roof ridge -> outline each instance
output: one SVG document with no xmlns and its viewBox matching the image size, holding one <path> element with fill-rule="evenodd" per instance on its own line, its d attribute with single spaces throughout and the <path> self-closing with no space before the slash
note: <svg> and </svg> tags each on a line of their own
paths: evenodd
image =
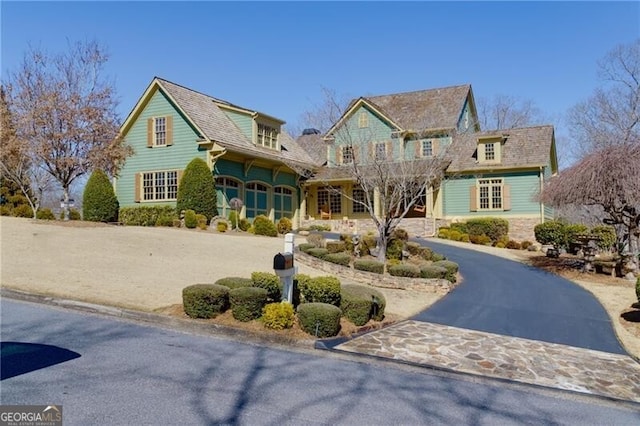
<svg viewBox="0 0 640 426">
<path fill-rule="evenodd" d="M 225 100 L 218 98 L 188 87 L 171 81 L 158 76 L 154 76 L 154 79 L 156 79 L 162 82 L 168 83 L 178 87 L 185 90 L 195 93 L 199 95 L 207 97 L 216 102 L 220 102 L 228 104 L 234 106 L 236 106 Z"/>
<path fill-rule="evenodd" d="M 445 90 L 463 87 L 471 87 L 471 83 L 464 83 L 466 84 L 453 85 L 449 86 L 426 89 L 416 90 L 403 92 L 383 94 L 381 95 L 366 96 L 362 96 L 362 98 L 367 99 L 384 97 L 389 96 L 406 95 L 408 94 L 421 93 L 439 90 Z"/>
</svg>

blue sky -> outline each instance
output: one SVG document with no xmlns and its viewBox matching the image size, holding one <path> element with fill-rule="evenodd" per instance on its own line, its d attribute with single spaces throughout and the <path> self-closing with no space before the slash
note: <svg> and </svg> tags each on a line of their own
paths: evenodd
<svg viewBox="0 0 640 426">
<path fill-rule="evenodd" d="M 16 70 L 29 43 L 54 52 L 66 49 L 67 40 L 95 39 L 107 46 L 111 56 L 106 73 L 114 78 L 121 102 L 120 111 L 123 120 L 151 80 L 156 75 L 205 93 L 298 124 L 301 113 L 321 101 L 323 86 L 342 94 L 352 96 L 392 93 L 471 83 L 476 99 L 502 94 L 533 100 L 547 116 L 558 118 L 573 105 L 591 95 L 597 85 L 596 62 L 617 44 L 631 42 L 640 35 L 640 3 L 634 2 L 252 2 L 14 2 L 1 1 L 1 66 L 3 78 L 8 70 Z M 563 124 L 557 120 L 558 133 L 563 133 Z"/>
</svg>

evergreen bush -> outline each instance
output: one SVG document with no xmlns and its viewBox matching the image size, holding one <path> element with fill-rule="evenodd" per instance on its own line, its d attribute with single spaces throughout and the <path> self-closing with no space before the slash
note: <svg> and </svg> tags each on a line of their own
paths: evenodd
<svg viewBox="0 0 640 426">
<path fill-rule="evenodd" d="M 288 233 L 292 231 L 292 223 L 290 219 L 286 217 L 283 217 L 278 220 L 277 227 L 277 232 L 280 234 L 284 234 Z"/>
<path fill-rule="evenodd" d="M 252 272 L 251 277 L 254 286 L 267 290 L 268 294 L 268 298 L 272 301 L 280 301 L 281 297 L 281 283 L 279 278 L 275 274 L 266 272 Z"/>
<path fill-rule="evenodd" d="M 324 303 L 331 304 L 336 306 L 340 306 L 340 292 L 341 284 L 339 279 L 333 276 L 320 276 L 312 278 L 307 282 L 305 283 L 304 288 L 300 288 L 304 300 L 309 303 Z"/>
<path fill-rule="evenodd" d="M 386 250 L 386 258 L 390 260 L 393 259 L 402 260 L 402 253 L 404 246 L 404 241 L 400 239 L 391 239 L 388 243 Z"/>
<path fill-rule="evenodd" d="M 262 235 L 266 236 L 275 237 L 278 235 L 277 229 L 274 223 L 267 217 L 263 215 L 259 215 L 254 218 L 253 225 L 255 235 Z"/>
<path fill-rule="evenodd" d="M 303 243 L 298 245 L 298 249 L 302 252 L 306 253 L 309 249 L 315 248 L 317 247 L 313 244 L 307 243 Z"/>
<path fill-rule="evenodd" d="M 142 206 L 138 207 L 124 207 L 119 210 L 119 221 L 125 225 L 132 226 L 155 226 L 161 216 L 166 216 L 177 219 L 178 216 L 176 210 L 170 206 Z"/>
<path fill-rule="evenodd" d="M 206 216 L 202 214 L 196 214 L 196 219 L 197 227 L 202 230 L 206 230 L 208 226 L 207 223 L 208 222 Z"/>
<path fill-rule="evenodd" d="M 312 256 L 322 259 L 328 254 L 328 250 L 325 248 L 310 248 L 312 249 L 308 249 L 306 253 Z"/>
<path fill-rule="evenodd" d="M 184 288 L 182 293 L 183 297 L 183 305 L 184 311 L 189 317 L 196 318 L 213 318 L 219 314 L 224 312 L 228 309 L 229 303 L 229 288 L 213 284 L 196 284 Z"/>
<path fill-rule="evenodd" d="M 325 245 L 325 247 L 328 251 L 328 253 L 341 253 L 346 251 L 346 243 L 343 241 L 327 241 Z"/>
<path fill-rule="evenodd" d="M 237 277 L 225 277 L 216 281 L 215 284 L 227 287 L 227 288 L 232 289 L 243 287 L 250 287 L 254 286 L 253 280 L 249 278 Z"/>
<path fill-rule="evenodd" d="M 420 268 L 420 274 L 421 278 L 430 279 L 444 279 L 447 275 L 447 271 L 444 267 L 431 264 L 429 265 L 425 265 Z"/>
<path fill-rule="evenodd" d="M 194 158 L 187 166 L 179 182 L 176 205 L 177 212 L 189 210 L 193 210 L 195 213 L 205 215 L 207 222 L 217 215 L 217 198 L 214 177 L 205 160 L 198 158 Z"/>
<path fill-rule="evenodd" d="M 299 305 L 298 310 L 298 318 L 301 328 L 307 333 L 315 336 L 321 338 L 336 336 L 340 330 L 340 320 L 342 311 L 336 306 L 324 303 L 307 303 Z"/>
<path fill-rule="evenodd" d="M 343 252 L 339 253 L 330 253 L 326 254 L 323 258 L 325 261 L 344 266 L 348 267 L 351 261 L 351 257 L 350 254 Z"/>
<path fill-rule="evenodd" d="M 453 283 L 455 283 L 457 279 L 457 273 L 459 269 L 459 265 L 454 262 L 446 260 L 441 260 L 433 263 L 433 266 L 437 266 L 445 268 L 447 272 L 444 278 L 448 280 Z"/>
<path fill-rule="evenodd" d="M 46 220 L 56 220 L 56 218 L 53 212 L 49 208 L 45 208 L 37 211 L 37 219 Z"/>
<path fill-rule="evenodd" d="M 196 211 L 190 209 L 185 211 L 184 219 L 185 227 L 189 229 L 195 229 L 198 224 Z"/>
<path fill-rule="evenodd" d="M 536 225 L 534 228 L 535 237 L 538 242 L 544 245 L 551 245 L 558 249 L 563 248 L 567 248 L 566 225 L 559 221 L 549 221 Z"/>
<path fill-rule="evenodd" d="M 386 300 L 381 292 L 369 287 L 354 285 L 344 285 L 341 290 L 341 308 L 343 315 L 357 326 L 361 326 L 367 323 L 371 319 L 379 321 L 384 317 L 384 311 L 386 304 Z"/>
<path fill-rule="evenodd" d="M 267 302 L 268 293 L 266 289 L 255 287 L 241 287 L 229 290 L 229 301 L 233 316 L 236 320 L 244 322 L 250 321 L 258 318 L 262 315 L 262 311 Z"/>
<path fill-rule="evenodd" d="M 496 243 L 503 237 L 508 236 L 509 224 L 507 220 L 500 218 L 487 217 L 485 218 L 479 218 L 469 219 L 466 223 L 467 230 L 470 237 L 475 236 L 485 235 L 490 238 L 492 243 Z"/>
<path fill-rule="evenodd" d="M 218 222 L 216 226 L 216 230 L 219 232 L 226 232 L 228 228 L 227 222 L 221 221 L 219 222 Z"/>
<path fill-rule="evenodd" d="M 119 204 L 112 185 L 106 173 L 101 170 L 94 170 L 90 176 L 85 186 L 82 205 L 83 213 L 83 217 L 85 221 L 100 222 L 117 222 L 118 218 Z"/>
<path fill-rule="evenodd" d="M 285 301 L 284 302 L 267 304 L 264 308 L 261 320 L 266 328 L 274 330 L 280 330 L 287 329 L 292 327 L 295 319 L 295 312 L 292 304 Z"/>
<path fill-rule="evenodd" d="M 354 262 L 354 269 L 359 270 L 371 272 L 379 274 L 383 274 L 384 270 L 384 264 L 378 261 L 370 259 L 355 259 Z"/>
<path fill-rule="evenodd" d="M 312 244 L 316 247 L 319 248 L 323 248 L 325 244 L 325 240 L 323 235 L 320 233 L 311 233 L 306 237 L 307 243 Z"/>
<path fill-rule="evenodd" d="M 420 277 L 420 270 L 417 266 L 408 264 L 400 264 L 394 265 L 389 267 L 388 270 L 389 274 L 393 276 L 403 277 L 418 278 Z"/>
</svg>

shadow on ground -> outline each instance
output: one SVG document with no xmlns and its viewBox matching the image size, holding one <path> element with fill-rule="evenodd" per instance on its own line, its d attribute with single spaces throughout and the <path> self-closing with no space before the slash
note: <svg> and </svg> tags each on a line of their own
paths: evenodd
<svg viewBox="0 0 640 426">
<path fill-rule="evenodd" d="M 0 343 L 0 352 L 1 356 L 0 369 L 0 380 L 4 380 L 10 378 L 68 361 L 74 359 L 79 358 L 81 355 L 75 352 L 55 346 L 39 344 L 9 341 Z"/>
</svg>

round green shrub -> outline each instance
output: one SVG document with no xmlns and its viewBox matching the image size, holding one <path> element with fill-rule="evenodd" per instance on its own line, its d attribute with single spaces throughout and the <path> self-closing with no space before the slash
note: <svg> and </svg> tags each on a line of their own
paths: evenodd
<svg viewBox="0 0 640 426">
<path fill-rule="evenodd" d="M 196 318 L 213 318 L 219 314 L 225 312 L 229 306 L 229 288 L 214 284 L 196 284 L 184 288 L 182 293 L 183 297 L 183 305 L 184 311 L 189 317 Z"/>
<path fill-rule="evenodd" d="M 290 219 L 286 217 L 283 217 L 278 220 L 277 227 L 277 232 L 280 234 L 285 234 L 291 232 L 292 228 L 292 223 Z"/>
<path fill-rule="evenodd" d="M 444 279 L 447 275 L 447 271 L 444 267 L 431 264 L 429 265 L 425 265 L 420 268 L 420 274 L 421 278 L 432 279 Z"/>
<path fill-rule="evenodd" d="M 497 242 L 495 245 L 496 248 L 505 248 L 505 244 L 502 242 Z"/>
<path fill-rule="evenodd" d="M 409 237 L 409 236 L 408 232 L 404 229 L 400 228 L 396 228 L 392 233 L 391 235 L 391 239 L 399 240 L 403 242 L 404 242 L 408 241 Z"/>
<path fill-rule="evenodd" d="M 323 258 L 325 261 L 344 266 L 349 266 L 350 262 L 351 262 L 351 258 L 350 254 L 342 252 L 343 253 L 330 253 L 326 254 Z"/>
<path fill-rule="evenodd" d="M 217 223 L 216 228 L 218 232 L 226 232 L 228 228 L 227 222 L 221 221 Z"/>
<path fill-rule="evenodd" d="M 315 248 L 317 247 L 313 244 L 307 243 L 303 243 L 298 245 L 298 249 L 302 252 L 306 253 L 309 249 Z"/>
<path fill-rule="evenodd" d="M 325 243 L 325 240 L 323 234 L 319 233 L 311 233 L 306 237 L 307 243 L 312 244 L 316 247 L 320 248 L 324 247 Z"/>
<path fill-rule="evenodd" d="M 353 238 L 352 234 L 344 234 L 344 233 L 340 235 L 340 241 L 344 242 L 345 246 L 344 251 L 348 251 L 346 252 L 352 253 L 354 249 Z"/>
<path fill-rule="evenodd" d="M 446 276 L 444 278 L 454 283 L 456 282 L 456 275 L 459 269 L 459 265 L 454 262 L 446 260 L 441 260 L 433 263 L 434 266 L 439 266 L 445 268 L 447 272 Z"/>
<path fill-rule="evenodd" d="M 304 286 L 304 293 L 301 287 L 301 292 L 306 302 L 315 303 L 324 303 L 331 304 L 336 306 L 340 306 L 340 292 L 341 284 L 339 279 L 333 276 L 318 276 L 310 279 Z"/>
<path fill-rule="evenodd" d="M 441 239 L 449 239 L 450 229 L 447 227 L 442 227 L 438 229 L 437 237 Z"/>
<path fill-rule="evenodd" d="M 424 260 L 431 261 L 433 258 L 434 252 L 428 247 L 420 247 L 418 254 L 419 257 Z"/>
<path fill-rule="evenodd" d="M 609 251 L 615 246 L 616 242 L 616 234 L 615 230 L 612 226 L 604 225 L 600 225 L 592 228 L 589 233 L 592 236 L 599 238 L 599 240 L 597 243 L 598 247 L 602 250 Z"/>
<path fill-rule="evenodd" d="M 460 240 L 458 241 L 468 243 L 470 242 L 470 238 L 469 234 L 463 233 L 462 235 L 461 233 Z"/>
<path fill-rule="evenodd" d="M 383 274 L 384 270 L 384 264 L 378 261 L 370 259 L 355 259 L 354 262 L 354 269 L 359 270 L 371 272 L 379 274 Z"/>
<path fill-rule="evenodd" d="M 306 291 L 308 284 L 311 280 L 311 276 L 304 274 L 297 274 L 293 276 L 294 286 L 294 305 L 296 306 L 303 302 L 310 302 L 307 300 L 302 300 Z"/>
<path fill-rule="evenodd" d="M 521 248 L 521 243 L 518 242 L 514 240 L 509 240 L 507 244 L 506 243 L 506 248 L 516 250 L 520 250 Z"/>
<path fill-rule="evenodd" d="M 293 305 L 285 301 L 284 302 L 267 304 L 264 308 L 261 320 L 266 328 L 274 330 L 280 330 L 287 329 L 292 327 L 295 319 L 295 313 Z"/>
<path fill-rule="evenodd" d="M 241 287 L 229 290 L 229 301 L 233 316 L 236 320 L 244 322 L 250 321 L 258 318 L 262 315 L 262 311 L 267 302 L 268 293 L 266 289 L 255 287 Z"/>
<path fill-rule="evenodd" d="M 346 243 L 343 241 L 327 241 L 325 245 L 325 247 L 328 251 L 328 253 L 338 253 L 345 252 L 347 247 Z"/>
<path fill-rule="evenodd" d="M 11 211 L 11 215 L 15 217 L 28 218 L 32 218 L 33 216 L 33 211 L 29 204 L 20 204 L 12 209 Z"/>
<path fill-rule="evenodd" d="M 196 214 L 196 218 L 197 226 L 199 229 L 206 230 L 208 226 L 207 223 L 208 222 L 206 216 L 201 214 Z"/>
<path fill-rule="evenodd" d="M 460 241 L 461 239 L 463 234 L 460 232 L 456 230 L 453 229 L 449 231 L 448 238 L 449 239 L 453 241 Z"/>
<path fill-rule="evenodd" d="M 272 273 L 262 272 L 252 272 L 251 277 L 254 286 L 265 289 L 268 293 L 268 298 L 272 301 L 280 301 L 281 297 L 281 283 L 279 277 Z"/>
<path fill-rule="evenodd" d="M 467 224 L 464 222 L 454 222 L 449 225 L 450 230 L 455 230 L 462 234 L 468 234 L 469 232 Z"/>
<path fill-rule="evenodd" d="M 322 259 L 328 254 L 328 250 L 324 248 L 312 248 L 307 250 L 307 254 Z"/>
<path fill-rule="evenodd" d="M 379 321 L 383 318 L 386 301 L 382 293 L 369 287 L 354 285 L 344 285 L 341 290 L 341 304 L 340 306 L 344 316 L 356 325 L 359 326 L 366 324 L 372 318 Z"/>
<path fill-rule="evenodd" d="M 307 333 L 315 336 L 321 338 L 336 336 L 340 330 L 340 320 L 342 311 L 336 306 L 324 303 L 306 303 L 299 306 L 297 310 L 298 314 L 298 318 L 301 328 Z"/>
<path fill-rule="evenodd" d="M 544 245 L 551 245 L 558 249 L 562 248 L 566 248 L 567 243 L 566 232 L 566 225 L 559 221 L 549 221 L 536 225 L 534 228 L 535 237 L 538 242 Z"/>
<path fill-rule="evenodd" d="M 475 235 L 485 235 L 489 237 L 492 243 L 496 243 L 502 238 L 508 236 L 509 224 L 507 220 L 501 218 L 489 217 L 484 218 L 476 218 L 467 220 L 466 224 L 467 232 L 470 236 Z"/>
<path fill-rule="evenodd" d="M 41 209 L 37 211 L 37 219 L 46 220 L 56 220 L 56 218 L 53 212 L 48 208 L 44 208 L 46 209 Z"/>
<path fill-rule="evenodd" d="M 112 185 L 106 173 L 101 170 L 95 170 L 88 179 L 83 194 L 83 200 L 82 207 L 84 220 L 95 222 L 117 222 L 118 216 L 119 204 Z"/>
<path fill-rule="evenodd" d="M 275 237 L 278 235 L 277 229 L 274 223 L 267 217 L 263 215 L 259 215 L 254 218 L 253 224 L 254 230 L 255 235 L 262 235 L 266 236 Z"/>
<path fill-rule="evenodd" d="M 186 210 L 185 213 L 184 217 L 185 227 L 191 229 L 197 228 L 196 227 L 198 223 L 197 220 L 197 215 L 194 210 Z"/>
<path fill-rule="evenodd" d="M 420 270 L 417 266 L 413 265 L 405 264 L 394 265 L 389 267 L 388 270 L 389 274 L 393 276 L 403 277 L 418 278 L 420 277 Z"/>
<path fill-rule="evenodd" d="M 397 239 L 391 239 L 388 243 L 386 250 L 386 258 L 390 260 L 394 259 L 401 260 L 402 258 L 402 253 L 404 246 L 404 241 Z"/>
<path fill-rule="evenodd" d="M 418 256 L 420 251 L 421 247 L 419 243 L 410 241 L 405 243 L 405 247 L 408 253 L 412 256 Z"/>
<path fill-rule="evenodd" d="M 471 243 L 481 245 L 490 245 L 492 242 L 491 238 L 486 235 L 482 234 L 483 235 L 469 235 L 469 239 Z"/>
<path fill-rule="evenodd" d="M 203 214 L 209 222 L 217 213 L 217 198 L 214 177 L 205 160 L 198 158 L 194 158 L 187 166 L 180 180 L 178 188 L 176 207 L 178 212 L 192 210 L 199 214 Z"/>
<path fill-rule="evenodd" d="M 527 250 L 533 243 L 527 240 L 521 242 L 521 249 L 523 250 Z"/>
<path fill-rule="evenodd" d="M 216 281 L 215 284 L 227 287 L 227 288 L 232 289 L 244 287 L 250 287 L 254 286 L 253 280 L 249 278 L 237 277 L 225 277 Z"/>
<path fill-rule="evenodd" d="M 432 261 L 437 262 L 437 261 L 446 260 L 446 257 L 443 255 L 439 253 L 435 252 L 433 252 L 432 257 L 431 255 Z"/>
</svg>

